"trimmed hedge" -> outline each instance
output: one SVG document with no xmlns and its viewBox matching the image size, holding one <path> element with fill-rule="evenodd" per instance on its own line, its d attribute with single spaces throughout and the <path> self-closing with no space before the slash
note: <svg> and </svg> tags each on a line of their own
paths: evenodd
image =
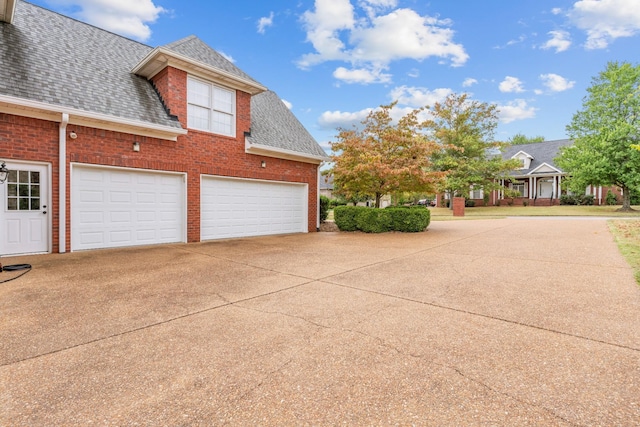
<svg viewBox="0 0 640 427">
<path fill-rule="evenodd" d="M 322 222 L 326 221 L 328 217 L 330 200 L 329 198 L 323 195 L 320 195 L 320 221 Z"/>
<path fill-rule="evenodd" d="M 379 209 L 359 206 L 337 206 L 334 210 L 334 219 L 335 223 L 341 231 L 362 231 L 368 233 L 379 233 L 391 231 L 408 232 L 420 232 L 425 230 L 430 223 L 430 211 L 424 207 L 420 206 L 412 207 L 391 207 L 383 209 Z"/>
<path fill-rule="evenodd" d="M 560 205 L 576 205 L 589 206 L 594 205 L 594 195 L 560 195 Z"/>
</svg>

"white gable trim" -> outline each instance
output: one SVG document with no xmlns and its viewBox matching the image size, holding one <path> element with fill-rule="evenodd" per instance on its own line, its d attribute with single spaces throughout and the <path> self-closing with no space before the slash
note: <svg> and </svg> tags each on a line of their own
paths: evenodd
<svg viewBox="0 0 640 427">
<path fill-rule="evenodd" d="M 266 91 L 267 88 L 257 83 L 232 74 L 228 72 L 161 47 L 152 50 L 132 71 L 133 73 L 144 77 L 150 80 L 154 76 L 168 66 L 179 69 L 207 80 L 218 83 L 222 85 L 246 92 L 253 95 Z"/>
<path fill-rule="evenodd" d="M 515 158 L 520 158 L 525 157 L 530 159 L 534 159 L 534 157 L 527 153 L 521 150 L 522 151 L 520 151 L 511 157 L 512 159 Z"/>
<path fill-rule="evenodd" d="M 533 170 L 528 173 L 527 175 L 531 175 L 535 174 L 542 169 L 546 167 L 552 170 L 551 173 L 565 174 L 564 173 L 564 172 L 549 164 L 545 162 Z"/>
<path fill-rule="evenodd" d="M 16 0 L 0 0 L 0 21 L 6 22 L 10 24 L 13 23 L 15 12 Z"/>
</svg>

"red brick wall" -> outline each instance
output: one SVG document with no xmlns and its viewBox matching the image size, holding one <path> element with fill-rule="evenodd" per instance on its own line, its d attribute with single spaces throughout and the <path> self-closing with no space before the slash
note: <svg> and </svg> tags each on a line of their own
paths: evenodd
<svg viewBox="0 0 640 427">
<path fill-rule="evenodd" d="M 236 102 L 237 108 L 236 137 L 227 137 L 190 129 L 187 135 L 178 137 L 177 142 L 74 125 L 67 125 L 67 133 L 74 131 L 77 135 L 76 139 L 67 138 L 67 165 L 71 162 L 187 173 L 187 240 L 191 242 L 200 241 L 200 174 L 307 183 L 309 190 L 309 208 L 308 231 L 316 231 L 317 191 L 317 165 L 254 155 L 245 153 L 244 133 L 250 131 L 250 94 L 238 91 Z M 53 167 L 52 185 L 53 191 L 53 251 L 58 252 L 58 177 L 59 123 L 0 114 L 0 158 L 10 160 L 38 161 L 51 163 Z M 154 84 L 170 112 L 175 115 L 186 128 L 186 73 L 169 67 L 154 77 Z M 67 250 L 70 250 L 70 204 L 67 202 Z M 132 149 L 133 142 L 140 143 L 140 151 L 135 153 Z M 70 195 L 70 179 L 67 179 L 67 195 Z M 266 168 L 260 167 L 263 160 L 268 164 Z"/>
</svg>

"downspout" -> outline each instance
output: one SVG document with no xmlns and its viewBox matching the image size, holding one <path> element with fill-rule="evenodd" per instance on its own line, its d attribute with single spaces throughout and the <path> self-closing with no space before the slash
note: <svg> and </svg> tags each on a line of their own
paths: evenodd
<svg viewBox="0 0 640 427">
<path fill-rule="evenodd" d="M 59 253 L 66 253 L 66 162 L 66 128 L 69 121 L 69 115 L 66 113 L 62 113 L 59 129 L 59 201 L 59 205 L 58 209 L 59 215 Z"/>
<path fill-rule="evenodd" d="M 317 220 L 317 230 L 315 231 L 320 231 L 320 203 L 321 205 L 320 196 L 320 185 L 321 173 L 320 168 L 321 164 L 318 164 L 317 169 L 317 183 L 316 181 L 317 187 L 316 191 L 317 197 L 317 208 L 316 212 Z"/>
</svg>

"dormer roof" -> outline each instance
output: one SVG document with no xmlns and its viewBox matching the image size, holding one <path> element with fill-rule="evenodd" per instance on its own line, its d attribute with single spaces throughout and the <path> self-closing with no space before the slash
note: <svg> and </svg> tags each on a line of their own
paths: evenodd
<svg viewBox="0 0 640 427">
<path fill-rule="evenodd" d="M 523 158 L 525 157 L 531 160 L 530 163 L 526 169 L 520 169 L 512 172 L 512 175 L 516 175 L 520 176 L 525 175 L 543 173 L 564 173 L 555 163 L 555 159 L 560 153 L 562 147 L 573 145 L 573 141 L 569 139 L 563 139 L 561 140 L 545 141 L 543 142 L 517 145 L 512 145 L 505 150 L 502 155 L 504 159 Z M 550 168 L 545 170 L 545 167 Z"/>
</svg>

